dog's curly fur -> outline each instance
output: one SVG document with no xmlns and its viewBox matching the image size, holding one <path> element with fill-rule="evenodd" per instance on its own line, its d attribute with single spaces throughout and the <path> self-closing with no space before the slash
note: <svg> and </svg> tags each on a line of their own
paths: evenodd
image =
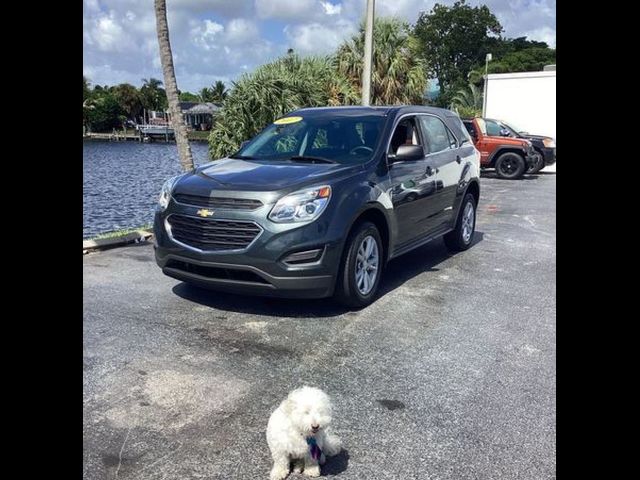
<svg viewBox="0 0 640 480">
<path fill-rule="evenodd" d="M 332 407 L 329 395 L 317 388 L 304 386 L 289 393 L 287 397 L 271 415 L 268 422 L 266 434 L 267 440 L 272 456 L 274 464 L 270 476 L 270 480 L 282 480 L 289 474 L 291 461 L 294 465 L 294 472 L 301 472 L 310 477 L 317 477 L 321 474 L 319 465 L 324 464 L 326 456 L 336 455 L 341 450 L 341 443 L 339 438 L 331 434 L 328 429 L 332 419 Z M 322 453 L 319 459 L 314 459 L 311 455 L 309 445 L 306 439 L 313 436 Z"/>
</svg>

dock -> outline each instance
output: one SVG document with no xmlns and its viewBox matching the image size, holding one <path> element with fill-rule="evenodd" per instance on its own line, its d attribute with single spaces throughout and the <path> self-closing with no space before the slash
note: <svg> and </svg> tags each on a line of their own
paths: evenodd
<svg viewBox="0 0 640 480">
<path fill-rule="evenodd" d="M 170 141 L 176 141 L 172 131 L 169 135 L 161 134 L 144 134 L 139 131 L 135 132 L 125 132 L 117 130 L 111 133 L 99 133 L 91 132 L 83 134 L 83 139 L 109 141 L 129 141 L 150 142 L 158 139 L 169 142 Z M 208 142 L 208 135 L 202 136 L 197 134 L 201 132 L 189 132 L 188 135 L 189 141 L 202 142 Z"/>
<path fill-rule="evenodd" d="M 112 141 L 129 141 L 150 142 L 158 139 L 162 139 L 167 142 L 175 140 L 174 132 L 172 128 L 164 126 L 139 125 L 135 132 L 114 129 L 111 133 L 102 133 L 90 132 L 85 134 L 84 138 L 90 139 Z"/>
<path fill-rule="evenodd" d="M 84 135 L 84 138 L 100 140 L 117 141 L 140 141 L 141 137 L 139 133 L 134 134 L 130 133 L 125 133 L 121 131 L 116 133 L 95 133 L 91 132 Z"/>
</svg>

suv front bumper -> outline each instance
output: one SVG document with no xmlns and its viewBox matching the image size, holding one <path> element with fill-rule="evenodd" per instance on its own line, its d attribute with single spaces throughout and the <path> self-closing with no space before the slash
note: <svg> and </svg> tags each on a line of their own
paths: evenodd
<svg viewBox="0 0 640 480">
<path fill-rule="evenodd" d="M 324 298 L 333 294 L 343 243 L 341 236 L 328 234 L 329 230 L 321 219 L 303 226 L 291 225 L 280 231 L 269 230 L 264 223 L 255 218 L 256 223 L 262 223 L 263 230 L 244 251 L 224 252 L 197 251 L 175 242 L 167 232 L 164 214 L 157 212 L 154 224 L 156 263 L 167 276 L 203 287 L 221 291 L 253 295 L 295 298 Z M 284 261 L 287 256 L 296 252 L 305 252 L 312 250 L 322 250 L 310 263 L 291 264 Z"/>
<path fill-rule="evenodd" d="M 544 160 L 546 166 L 553 165 L 556 161 L 556 148 L 546 148 L 546 147 L 541 149 Z"/>
</svg>

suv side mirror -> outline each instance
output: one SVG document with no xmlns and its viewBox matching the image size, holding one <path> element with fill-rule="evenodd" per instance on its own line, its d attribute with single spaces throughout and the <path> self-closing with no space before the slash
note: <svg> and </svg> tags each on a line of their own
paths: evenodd
<svg viewBox="0 0 640 480">
<path fill-rule="evenodd" d="M 501 131 L 500 129 L 500 136 L 506 137 L 510 136 L 510 131 L 506 129 L 502 129 Z"/>
<path fill-rule="evenodd" d="M 413 161 L 423 159 L 425 155 L 423 147 L 420 145 L 400 145 L 397 150 L 396 155 L 389 155 L 389 157 L 393 162 L 408 161 Z"/>
</svg>

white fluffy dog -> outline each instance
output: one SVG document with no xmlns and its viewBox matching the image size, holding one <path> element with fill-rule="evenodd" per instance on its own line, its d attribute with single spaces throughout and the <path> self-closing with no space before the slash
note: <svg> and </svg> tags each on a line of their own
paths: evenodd
<svg viewBox="0 0 640 480">
<path fill-rule="evenodd" d="M 313 387 L 304 386 L 289 393 L 287 397 L 271 415 L 268 422 L 266 436 L 274 463 L 270 476 L 270 480 L 282 480 L 289 474 L 291 461 L 294 465 L 293 472 L 301 472 L 310 477 L 317 477 L 321 474 L 319 465 L 324 464 L 326 456 L 336 455 L 340 451 L 341 446 L 339 438 L 329 433 L 328 428 L 331 422 L 332 408 L 329 396 L 321 390 Z"/>
</svg>

